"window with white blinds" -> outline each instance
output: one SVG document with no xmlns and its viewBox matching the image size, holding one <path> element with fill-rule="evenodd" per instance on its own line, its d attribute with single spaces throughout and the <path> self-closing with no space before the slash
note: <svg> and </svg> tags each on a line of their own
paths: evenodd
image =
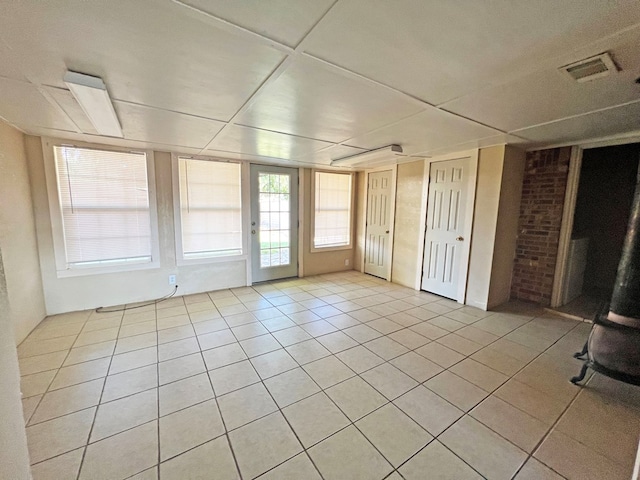
<svg viewBox="0 0 640 480">
<path fill-rule="evenodd" d="M 147 168 L 147 158 L 146 153 L 109 151 L 68 146 L 54 146 L 54 153 L 67 268 L 117 265 L 122 264 L 152 262 L 151 220 Z"/>
<path fill-rule="evenodd" d="M 352 174 L 320 172 L 316 171 L 315 175 L 314 238 L 314 248 L 325 248 L 347 246 L 351 244 Z"/>
<path fill-rule="evenodd" d="M 184 260 L 235 255 L 242 255 L 242 215 L 241 192 L 241 166 L 237 163 L 221 162 L 178 157 L 179 190 L 182 255 Z"/>
</svg>

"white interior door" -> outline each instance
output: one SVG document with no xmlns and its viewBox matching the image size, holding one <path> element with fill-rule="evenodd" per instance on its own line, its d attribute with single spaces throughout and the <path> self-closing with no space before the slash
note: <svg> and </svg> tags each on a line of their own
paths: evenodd
<svg viewBox="0 0 640 480">
<path fill-rule="evenodd" d="M 298 169 L 258 165 L 251 165 L 251 237 L 252 283 L 282 278 L 297 276 L 298 272 Z"/>
<path fill-rule="evenodd" d="M 471 158 L 458 159 L 434 162 L 430 163 L 427 215 L 427 226 L 425 237 L 422 289 L 452 299 L 463 301 L 469 253 L 468 245 L 470 232 L 470 218 L 466 219 L 468 202 L 472 200 L 474 194 L 469 174 Z"/>
<path fill-rule="evenodd" d="M 364 271 L 369 274 L 388 279 L 390 256 L 390 230 L 392 183 L 392 170 L 368 173 L 367 196 L 367 204 Z"/>
</svg>

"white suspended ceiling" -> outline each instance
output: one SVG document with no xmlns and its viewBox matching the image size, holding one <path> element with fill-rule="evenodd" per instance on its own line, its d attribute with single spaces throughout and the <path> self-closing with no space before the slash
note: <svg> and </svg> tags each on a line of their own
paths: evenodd
<svg viewBox="0 0 640 480">
<path fill-rule="evenodd" d="M 0 117 L 25 132 L 68 139 L 291 165 L 329 165 L 330 160 L 392 144 L 401 144 L 408 155 L 419 157 L 502 143 L 534 148 L 640 131 L 640 37 L 640 3 L 636 0 L 492 0 L 183 0 L 69 0 L 54 2 L 0 0 Z M 62 80 L 67 69 L 97 76 L 105 81 L 124 131 L 124 139 L 99 137 Z M 621 71 L 601 79 L 578 84 L 559 72 L 559 67 L 608 50 Z"/>
</svg>

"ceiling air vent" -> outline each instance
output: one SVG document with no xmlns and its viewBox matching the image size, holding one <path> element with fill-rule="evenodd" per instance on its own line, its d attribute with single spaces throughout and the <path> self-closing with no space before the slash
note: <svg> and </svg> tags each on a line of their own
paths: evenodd
<svg viewBox="0 0 640 480">
<path fill-rule="evenodd" d="M 561 67 L 560 71 L 568 75 L 574 80 L 580 83 L 607 76 L 611 73 L 617 72 L 617 68 L 610 55 L 605 52 L 605 53 L 592 57 Z"/>
</svg>

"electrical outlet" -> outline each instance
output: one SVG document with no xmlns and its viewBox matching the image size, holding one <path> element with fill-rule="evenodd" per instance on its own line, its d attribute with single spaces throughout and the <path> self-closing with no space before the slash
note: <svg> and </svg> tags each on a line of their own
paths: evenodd
<svg viewBox="0 0 640 480">
<path fill-rule="evenodd" d="M 176 285 L 177 281 L 177 276 L 174 274 L 170 275 L 169 276 L 169 285 Z"/>
<path fill-rule="evenodd" d="M 349 266 L 349 259 L 345 259 L 344 264 L 345 266 Z"/>
</svg>

